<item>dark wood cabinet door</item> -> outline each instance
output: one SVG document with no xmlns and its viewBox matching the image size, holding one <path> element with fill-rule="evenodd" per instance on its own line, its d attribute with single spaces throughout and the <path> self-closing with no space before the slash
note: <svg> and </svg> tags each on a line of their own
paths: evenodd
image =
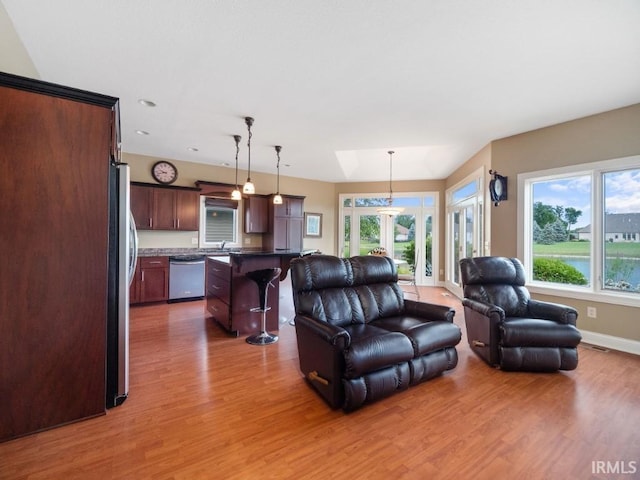
<svg viewBox="0 0 640 480">
<path fill-rule="evenodd" d="M 161 301 L 166 301 L 168 298 L 169 274 L 168 257 L 142 257 L 140 267 L 141 271 L 140 288 L 140 301 L 143 303 Z"/>
<path fill-rule="evenodd" d="M 297 251 L 301 251 L 303 246 L 303 218 L 299 217 L 293 217 L 288 219 L 287 230 L 287 245 L 289 250 Z"/>
<path fill-rule="evenodd" d="M 153 188 L 153 214 L 152 218 L 153 222 L 152 228 L 155 230 L 176 230 L 175 199 L 175 191 L 169 189 Z"/>
<path fill-rule="evenodd" d="M 175 206 L 176 218 L 175 225 L 177 230 L 188 231 L 195 231 L 199 229 L 199 216 L 200 200 L 198 192 L 177 190 L 175 192 Z"/>
<path fill-rule="evenodd" d="M 273 239 L 272 242 L 272 249 L 275 250 L 288 249 L 288 217 L 275 217 L 273 220 L 273 231 L 271 234 Z"/>
<path fill-rule="evenodd" d="M 244 229 L 245 233 L 264 233 L 268 231 L 268 206 L 270 199 L 269 197 L 254 195 L 244 199 L 244 210 L 245 216 Z"/>
<path fill-rule="evenodd" d="M 136 185 L 131 185 L 130 190 L 130 208 L 138 230 L 148 230 L 153 228 L 152 221 L 153 211 L 152 207 L 153 199 L 153 188 Z"/>
<path fill-rule="evenodd" d="M 303 218 L 303 205 L 304 199 L 300 198 L 290 198 L 292 197 L 286 199 L 288 215 L 290 217 Z"/>
<path fill-rule="evenodd" d="M 273 212 L 274 216 L 287 217 L 303 217 L 303 208 L 304 198 L 300 197 L 295 197 L 283 195 L 283 203 L 279 205 L 273 205 Z"/>
</svg>

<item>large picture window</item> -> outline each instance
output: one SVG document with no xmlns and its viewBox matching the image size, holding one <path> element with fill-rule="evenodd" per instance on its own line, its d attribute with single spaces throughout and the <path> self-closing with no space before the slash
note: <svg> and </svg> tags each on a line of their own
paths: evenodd
<svg viewBox="0 0 640 480">
<path fill-rule="evenodd" d="M 567 168 L 523 174 L 518 177 L 521 233 L 519 244 L 519 255 L 524 261 L 530 284 L 534 286 L 594 294 L 640 298 L 640 156 Z"/>
</svg>

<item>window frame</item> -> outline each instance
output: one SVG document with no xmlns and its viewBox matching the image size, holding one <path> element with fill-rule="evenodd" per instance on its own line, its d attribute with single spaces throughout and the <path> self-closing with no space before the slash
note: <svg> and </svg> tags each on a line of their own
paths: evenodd
<svg viewBox="0 0 640 480">
<path fill-rule="evenodd" d="M 527 288 L 533 293 L 629 306 L 640 306 L 640 294 L 601 288 L 604 252 L 603 215 L 604 211 L 603 184 L 603 174 L 630 169 L 640 169 L 640 155 L 626 157 L 523 173 L 517 175 L 518 192 L 517 197 L 517 254 L 525 266 Z M 591 231 L 591 272 L 591 285 L 583 286 L 551 283 L 532 280 L 532 250 L 531 246 L 533 215 L 532 183 L 577 176 L 588 174 L 591 178 L 591 213 L 590 217 Z"/>
<path fill-rule="evenodd" d="M 198 239 L 198 244 L 199 248 L 222 248 L 223 241 L 209 242 L 206 241 L 206 195 L 200 195 L 200 225 Z M 242 209 L 241 202 L 238 202 L 238 208 L 234 209 L 234 224 L 233 229 L 236 242 L 228 242 L 224 243 L 225 248 L 237 248 L 241 247 L 241 228 L 239 216 L 238 212 Z"/>
</svg>

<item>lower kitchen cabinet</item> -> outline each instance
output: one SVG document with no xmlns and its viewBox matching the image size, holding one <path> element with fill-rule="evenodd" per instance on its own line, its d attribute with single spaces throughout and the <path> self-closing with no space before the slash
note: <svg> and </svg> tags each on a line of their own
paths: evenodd
<svg viewBox="0 0 640 480">
<path fill-rule="evenodd" d="M 250 311 L 259 305 L 257 284 L 246 277 L 246 272 L 268 268 L 280 267 L 280 257 L 276 255 L 272 256 L 246 256 L 242 255 L 238 257 L 208 257 L 207 262 L 206 286 L 207 304 L 207 309 L 216 322 L 228 332 L 235 336 L 258 333 L 261 326 L 261 314 Z M 279 280 L 275 280 L 269 289 L 268 296 L 270 309 L 267 313 L 267 330 L 276 332 L 279 328 L 278 318 Z"/>
<path fill-rule="evenodd" d="M 216 260 L 208 257 L 206 267 L 206 287 L 207 309 L 217 322 L 227 330 L 232 330 L 231 313 L 231 267 L 228 262 Z M 230 257 L 221 257 L 227 259 Z"/>
<path fill-rule="evenodd" d="M 132 283 L 130 287 L 130 304 L 164 301 L 168 300 L 169 282 L 169 266 L 168 257 L 164 256 L 158 256 L 156 257 L 139 257 L 137 266 Z"/>
</svg>

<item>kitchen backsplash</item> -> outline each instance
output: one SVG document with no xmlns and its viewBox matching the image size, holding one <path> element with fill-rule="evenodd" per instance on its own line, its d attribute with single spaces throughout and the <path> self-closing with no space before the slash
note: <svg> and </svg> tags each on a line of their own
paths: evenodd
<svg viewBox="0 0 640 480">
<path fill-rule="evenodd" d="M 191 249 L 199 247 L 198 240 L 198 231 L 191 232 L 157 231 L 138 230 L 138 248 L 189 248 Z M 244 234 L 242 237 L 242 244 L 238 247 L 245 248 L 257 248 L 262 246 L 262 239 L 260 234 Z"/>
</svg>

